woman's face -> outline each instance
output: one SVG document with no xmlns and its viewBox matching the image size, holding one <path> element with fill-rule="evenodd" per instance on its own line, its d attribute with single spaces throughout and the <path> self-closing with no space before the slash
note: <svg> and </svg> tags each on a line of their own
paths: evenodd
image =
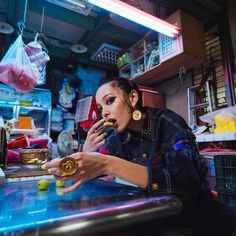
<svg viewBox="0 0 236 236">
<path fill-rule="evenodd" d="M 131 120 L 131 112 L 130 107 L 127 103 L 131 103 L 131 107 L 133 105 L 131 100 L 130 100 L 129 96 L 125 96 L 125 95 L 121 89 L 117 87 L 113 87 L 110 82 L 101 86 L 97 91 L 96 95 L 96 99 L 98 107 L 102 114 L 102 117 L 107 121 L 112 121 L 117 132 L 122 132 L 128 125 Z"/>
</svg>

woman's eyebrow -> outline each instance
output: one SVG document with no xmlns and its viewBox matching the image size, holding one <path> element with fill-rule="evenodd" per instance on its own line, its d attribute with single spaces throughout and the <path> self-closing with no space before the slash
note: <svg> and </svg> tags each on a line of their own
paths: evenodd
<svg viewBox="0 0 236 236">
<path fill-rule="evenodd" d="M 107 94 L 105 94 L 102 98 L 102 100 L 107 99 L 105 98 L 111 95 L 113 96 L 113 94 L 111 93 Z"/>
</svg>

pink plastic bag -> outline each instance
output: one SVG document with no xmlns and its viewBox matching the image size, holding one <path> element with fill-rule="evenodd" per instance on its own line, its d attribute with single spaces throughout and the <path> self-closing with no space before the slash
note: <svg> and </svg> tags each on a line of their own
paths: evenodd
<svg viewBox="0 0 236 236">
<path fill-rule="evenodd" d="M 22 35 L 19 35 L 15 42 L 10 47 L 0 63 L 0 81 L 11 86 L 15 88 L 21 92 L 29 92 L 36 86 L 37 82 L 37 76 L 36 72 L 33 67 L 25 50 L 24 44 L 22 39 Z"/>
</svg>

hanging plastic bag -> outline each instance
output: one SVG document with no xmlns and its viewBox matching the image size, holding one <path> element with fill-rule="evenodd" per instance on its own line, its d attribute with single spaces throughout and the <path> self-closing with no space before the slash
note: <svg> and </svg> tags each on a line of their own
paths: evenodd
<svg viewBox="0 0 236 236">
<path fill-rule="evenodd" d="M 47 50 L 45 46 L 43 48 L 40 43 L 36 41 L 31 41 L 33 42 L 28 43 L 25 48 L 28 56 L 32 65 L 37 72 L 37 85 L 41 85 L 46 83 L 46 64 L 50 59 L 46 51 L 42 50 L 45 49 Z"/>
<path fill-rule="evenodd" d="M 27 56 L 22 38 L 22 35 L 19 35 L 15 42 L 10 47 L 0 63 L 0 81 L 11 86 L 15 88 L 21 92 L 29 92 L 36 86 L 37 82 L 37 75 L 33 67 L 32 66 L 28 56 Z"/>
<path fill-rule="evenodd" d="M 72 101 L 75 97 L 75 90 L 72 86 L 71 87 L 67 78 L 65 78 L 63 82 L 62 88 L 59 93 L 59 101 L 62 106 L 66 108 L 72 108 L 73 104 L 72 105 Z"/>
</svg>

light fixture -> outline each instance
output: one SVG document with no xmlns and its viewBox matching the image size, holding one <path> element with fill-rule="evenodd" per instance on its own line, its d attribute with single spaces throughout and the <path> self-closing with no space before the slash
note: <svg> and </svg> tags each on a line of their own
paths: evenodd
<svg viewBox="0 0 236 236">
<path fill-rule="evenodd" d="M 98 62 L 112 65 L 116 65 L 117 61 L 117 58 L 118 54 L 121 50 L 121 48 L 105 43 L 103 43 L 98 49 L 91 57 L 91 60 L 98 61 Z"/>
<path fill-rule="evenodd" d="M 168 36 L 173 37 L 174 37 L 180 33 L 180 28 L 151 15 L 130 5 L 119 0 L 86 0 L 90 3 L 97 6 L 107 10 L 137 23 L 147 27 L 153 30 L 161 33 Z"/>
<path fill-rule="evenodd" d="M 86 8 L 86 5 L 83 3 L 72 0 L 67 0 L 67 2 L 74 4 L 82 8 Z"/>
<path fill-rule="evenodd" d="M 68 9 L 76 12 L 87 16 L 90 12 L 93 6 L 86 0 L 44 0 Z"/>
</svg>

